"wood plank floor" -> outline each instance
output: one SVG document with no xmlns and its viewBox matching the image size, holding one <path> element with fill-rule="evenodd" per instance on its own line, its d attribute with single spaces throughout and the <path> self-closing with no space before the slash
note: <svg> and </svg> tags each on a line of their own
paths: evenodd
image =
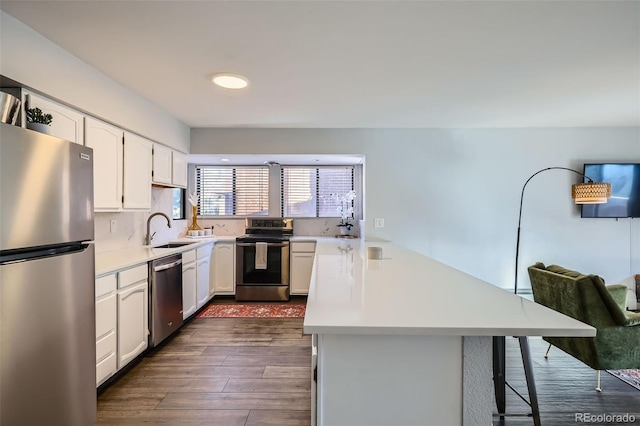
<svg viewBox="0 0 640 426">
<path fill-rule="evenodd" d="M 540 338 L 529 338 L 541 417 L 542 426 L 563 426 L 576 424 L 576 413 L 607 414 L 622 414 L 629 413 L 635 416 L 635 424 L 640 424 L 640 391 L 627 384 L 606 372 L 601 372 L 601 382 L 602 392 L 595 391 L 596 381 L 596 372 L 579 361 L 553 346 L 547 359 L 543 358 L 548 345 Z M 507 369 L 506 373 L 508 382 L 524 395 L 527 396 L 522 360 L 517 339 L 507 337 L 506 342 Z M 507 388 L 507 413 L 530 413 L 527 405 L 513 392 Z M 516 426 L 533 424 L 531 417 L 506 417 L 501 420 L 497 415 L 494 419 L 494 425 Z M 591 422 L 592 425 L 612 424 L 612 422 Z M 496 413 L 495 403 L 492 409 Z"/>
<path fill-rule="evenodd" d="M 257 319 L 245 318 L 231 319 L 197 318 L 190 321 L 166 344 L 154 353 L 146 356 L 125 375 L 104 390 L 98 399 L 98 425 L 139 425 L 144 424 L 233 426 L 278 425 L 284 426 L 310 425 L 310 391 L 311 337 L 302 333 L 303 319 Z M 304 303 L 304 300 L 295 299 L 290 303 Z M 234 303 L 224 299 L 215 303 Z"/>
<path fill-rule="evenodd" d="M 103 391 L 98 400 L 98 425 L 140 425 L 144 424 L 245 426 L 268 425 L 310 425 L 310 336 L 302 334 L 303 319 L 194 319 L 184 326 L 180 332 L 156 352 L 146 356 L 125 375 Z M 610 414 L 633 413 L 640 425 L 640 391 L 606 373 L 602 373 L 602 393 L 595 392 L 595 372 L 558 349 L 552 348 L 548 361 L 543 356 L 547 345 L 540 339 L 530 339 L 543 426 L 561 426 L 575 424 L 575 413 Z M 507 381 L 526 395 L 526 387 L 517 339 L 507 338 Z M 528 408 L 513 392 L 507 390 L 507 408 L 509 412 L 524 413 Z M 534 425 L 530 417 L 507 417 L 502 420 L 496 416 L 493 424 L 511 426 Z M 215 303 L 233 303 L 223 300 Z"/>
</svg>

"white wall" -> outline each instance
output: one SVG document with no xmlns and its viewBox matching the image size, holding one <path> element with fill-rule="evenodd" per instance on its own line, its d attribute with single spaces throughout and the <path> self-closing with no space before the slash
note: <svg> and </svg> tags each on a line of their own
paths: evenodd
<svg viewBox="0 0 640 426">
<path fill-rule="evenodd" d="M 540 169 L 552 166 L 570 167 L 581 171 L 584 162 L 615 161 L 640 162 L 640 128 L 582 128 L 578 129 L 191 129 L 191 154 L 364 154 L 366 158 L 365 192 L 366 237 L 389 239 L 504 288 L 513 288 L 515 245 L 520 191 L 527 178 Z M 570 172 L 553 170 L 540 174 L 529 183 L 525 196 L 522 226 L 519 288 L 530 288 L 525 268 L 538 260 L 601 275 L 610 283 L 627 280 L 635 273 L 640 273 L 640 219 L 582 219 L 570 196 L 570 186 L 581 178 Z M 373 229 L 373 218 L 385 218 L 385 229 Z"/>
<path fill-rule="evenodd" d="M 14 18 L 0 10 L 0 74 L 55 99 L 128 130 L 186 153 L 189 152 L 189 128 L 162 109 L 106 76 Z"/>
</svg>

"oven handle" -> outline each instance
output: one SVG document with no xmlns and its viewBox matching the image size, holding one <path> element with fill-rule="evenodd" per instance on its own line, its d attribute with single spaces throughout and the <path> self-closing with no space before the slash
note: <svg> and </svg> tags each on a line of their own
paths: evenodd
<svg viewBox="0 0 640 426">
<path fill-rule="evenodd" d="M 285 243 L 267 243 L 268 248 L 269 247 L 288 247 L 289 243 L 287 242 Z M 243 247 L 255 247 L 257 243 L 236 243 L 236 246 Z"/>
</svg>

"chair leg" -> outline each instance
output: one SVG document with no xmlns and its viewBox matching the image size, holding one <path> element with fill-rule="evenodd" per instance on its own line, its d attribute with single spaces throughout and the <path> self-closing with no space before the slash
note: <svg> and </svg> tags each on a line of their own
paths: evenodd
<svg viewBox="0 0 640 426">
<path fill-rule="evenodd" d="M 544 356 L 545 359 L 549 358 L 548 357 L 548 355 L 552 345 L 550 344 L 549 344 Z"/>
<path fill-rule="evenodd" d="M 602 391 L 601 386 L 601 372 L 600 370 L 596 370 L 597 385 L 595 389 L 596 391 L 600 392 Z"/>
</svg>

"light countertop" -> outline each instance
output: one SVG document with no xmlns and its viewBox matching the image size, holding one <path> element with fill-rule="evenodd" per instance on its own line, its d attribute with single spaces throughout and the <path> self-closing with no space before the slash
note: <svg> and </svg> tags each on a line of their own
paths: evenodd
<svg viewBox="0 0 640 426">
<path fill-rule="evenodd" d="M 186 242 L 191 244 L 175 248 L 153 248 L 164 243 L 158 243 L 153 246 L 139 246 L 122 249 L 96 253 L 95 258 L 95 272 L 97 277 L 156 259 L 169 255 L 195 249 L 204 245 L 213 243 L 229 239 L 224 237 L 193 238 L 179 238 L 170 242 Z"/>
<path fill-rule="evenodd" d="M 214 236 L 203 237 L 184 237 L 171 240 L 172 243 L 192 243 L 190 245 L 174 248 L 153 248 L 156 246 L 166 244 L 161 242 L 156 242 L 151 246 L 139 246 L 96 253 L 95 260 L 95 271 L 97 277 L 101 276 L 136 265 L 160 258 L 165 256 L 190 250 L 200 247 L 208 243 L 223 242 L 235 242 L 237 236 Z M 292 241 L 315 241 L 317 237 L 301 236 L 292 237 Z"/>
<path fill-rule="evenodd" d="M 315 238 L 317 245 L 304 325 L 304 333 L 318 334 L 419 335 L 476 336 L 570 336 L 589 337 L 596 336 L 594 328 L 427 257 L 392 243 L 368 242 L 330 238 Z M 367 246 L 378 246 L 383 248 L 383 260 L 367 260 Z"/>
</svg>

